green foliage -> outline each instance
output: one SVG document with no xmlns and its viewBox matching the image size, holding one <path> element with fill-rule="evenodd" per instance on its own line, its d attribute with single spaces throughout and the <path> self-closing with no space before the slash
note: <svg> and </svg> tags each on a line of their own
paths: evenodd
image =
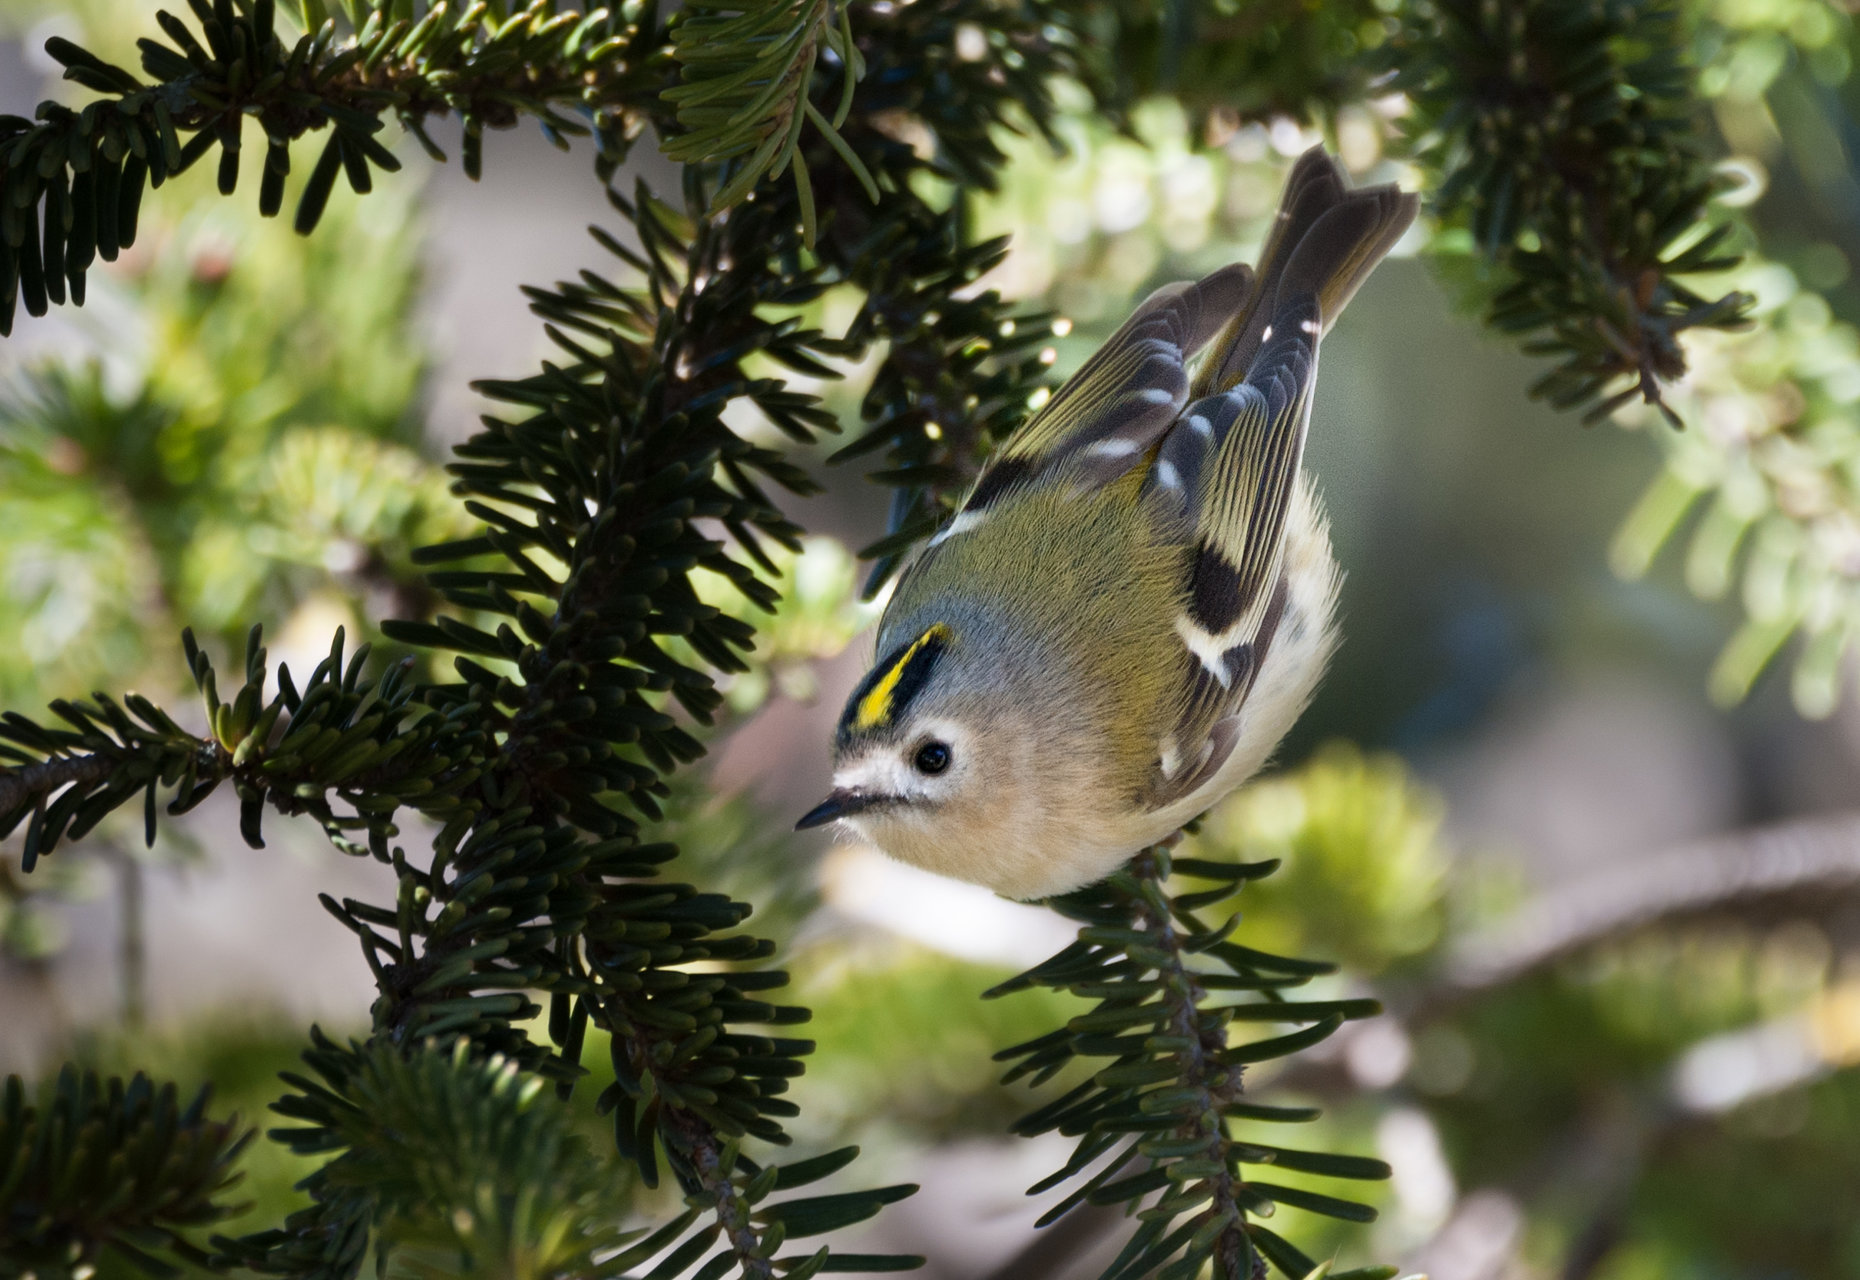
<svg viewBox="0 0 1860 1280">
<path fill-rule="evenodd" d="M 1776 264 L 1761 264 L 1750 273 L 1765 295 L 1753 334 L 1694 343 L 1694 374 L 1673 400 L 1701 430 L 1661 439 L 1667 464 L 1626 520 L 1613 549 L 1613 563 L 1624 575 L 1639 576 L 1695 515 L 1686 542 L 1685 579 L 1696 595 L 1718 599 L 1739 586 L 1746 619 L 1724 648 L 1711 676 L 1710 693 L 1723 704 L 1737 703 L 1790 640 L 1802 637 L 1790 684 L 1795 706 L 1806 716 L 1826 716 L 1838 703 L 1844 663 L 1860 637 L 1860 576 L 1855 571 L 1860 534 L 1860 473 L 1854 463 L 1860 431 L 1851 413 L 1860 391 L 1853 369 L 1860 356 L 1860 329 L 1833 319 L 1820 296 L 1800 291 L 1792 275 Z"/>
<path fill-rule="evenodd" d="M 1741 324 L 1751 299 L 1735 292 L 1707 300 L 1678 278 L 1727 268 L 1726 227 L 1706 228 L 1706 206 L 1716 184 L 1699 150 L 1695 100 L 1677 6 L 1667 0 L 1527 0 L 1509 5 L 1480 0 L 1418 0 L 1405 8 L 1387 55 L 1414 109 L 1405 127 L 1431 179 L 1434 208 L 1496 268 L 1489 324 L 1529 338 L 1524 349 L 1560 360 L 1532 389 L 1558 407 L 1588 407 L 1585 421 L 1596 422 L 1635 397 L 1662 406 L 1662 382 L 1677 379 L 1687 368 L 1678 338 L 1689 328 L 1724 329 Z"/>
<path fill-rule="evenodd" d="M 1761 245 L 1764 256 L 1797 272 L 1805 285 L 1823 293 L 1843 319 L 1856 319 L 1856 284 L 1850 264 L 1855 244 L 1850 221 L 1839 213 L 1841 195 L 1853 181 L 1840 138 L 1858 102 L 1854 66 L 1854 17 L 1848 6 L 1826 0 L 1767 0 L 1759 5 L 1736 0 L 1695 0 L 1690 4 L 1697 93 L 1704 100 L 1738 186 L 1724 196 Z"/>
<path fill-rule="evenodd" d="M 303 238 L 235 202 L 217 202 L 209 183 L 191 174 L 143 221 L 144 250 L 118 265 L 75 321 L 77 351 L 24 359 L 0 384 L 0 577 L 13 607 L 0 616 L 0 695 L 13 705 L 45 688 L 95 689 L 122 682 L 162 702 L 177 672 L 169 639 L 183 617 L 220 645 L 241 644 L 254 611 L 284 617 L 286 642 L 309 631 L 314 644 L 357 612 L 348 598 L 360 594 L 421 608 L 427 592 L 409 557 L 414 546 L 471 530 L 437 467 L 419 455 L 420 423 L 411 412 L 428 363 L 415 338 L 416 251 L 407 190 L 333 202 L 323 237 Z M 71 940 L 61 907 L 105 879 L 84 860 L 61 860 L 24 878 L 0 875 L 0 948 L 14 956 L 43 960 Z M 134 820 L 97 829 L 121 876 Z M 191 841 L 167 842 L 156 860 L 187 856 Z"/>
<path fill-rule="evenodd" d="M 364 1263 L 372 1234 L 380 1274 L 420 1276 L 494 1274 L 525 1280 L 554 1276 L 618 1277 L 634 1259 L 621 1251 L 648 1233 L 621 1230 L 627 1171 L 612 1156 L 597 1154 L 570 1128 L 564 1105 L 547 1091 L 547 1082 L 496 1056 L 474 1060 L 461 1039 L 450 1054 L 425 1047 L 406 1054 L 386 1045 L 340 1047 L 320 1035 L 305 1056 L 317 1077 L 285 1076 L 297 1091 L 274 1105 L 274 1110 L 307 1126 L 274 1130 L 272 1136 L 302 1155 L 339 1151 L 300 1184 L 317 1205 L 292 1217 L 281 1230 L 218 1243 L 234 1259 L 264 1274 L 335 1277 L 353 1274 Z"/>
<path fill-rule="evenodd" d="M 852 107 L 854 87 L 865 67 L 850 26 L 850 5 L 821 0 L 706 0 L 688 7 L 676 25 L 673 55 L 682 65 L 682 85 L 666 90 L 663 98 L 677 108 L 679 124 L 687 131 L 667 141 L 666 155 L 687 165 L 742 158 L 733 178 L 713 197 L 712 212 L 739 202 L 767 176 L 791 169 L 809 246 L 816 235 L 815 208 L 805 157 L 799 145 L 803 124 L 811 122 L 876 201 L 878 194 L 868 169 L 839 133 Z M 818 59 L 829 56 L 841 68 L 838 103 L 830 121 L 809 97 Z"/>
<path fill-rule="evenodd" d="M 1714 698 L 1734 703 L 1791 638 L 1804 642 L 1791 691 L 1804 715 L 1831 712 L 1856 629 L 1854 434 L 1840 362 L 1848 331 L 1828 325 L 1826 307 L 1805 298 L 1793 322 L 1768 301 L 1759 335 L 1744 343 L 1724 335 L 1747 324 L 1760 289 L 1702 296 L 1680 278 L 1730 269 L 1733 224 L 1707 212 L 1713 194 L 1732 184 L 1707 159 L 1683 9 L 1667 0 L 1502 5 L 1428 0 L 1409 6 L 1389 54 L 1416 109 L 1406 129 L 1433 181 L 1438 212 L 1491 264 L 1489 323 L 1528 338 L 1524 348 L 1560 360 L 1533 390 L 1560 407 L 1589 406 L 1584 421 L 1598 421 L 1638 398 L 1674 423 L 1696 423 L 1685 439 L 1663 441 L 1670 464 L 1631 517 L 1616 550 L 1616 568 L 1637 575 L 1688 514 L 1712 498 L 1691 542 L 1688 584 L 1709 599 L 1742 575 L 1747 620 L 1727 646 L 1711 679 Z M 1759 99 L 1785 59 L 1771 25 L 1797 32 L 1822 84 L 1848 78 L 1850 55 L 1822 56 L 1845 19 L 1810 3 L 1765 16 L 1730 5 L 1715 15 L 1728 26 L 1704 41 L 1709 92 Z M 1753 286 L 1776 269 L 1756 266 L 1739 281 Z M 1689 366 L 1699 375 L 1673 388 Z"/>
<path fill-rule="evenodd" d="M 78 1068 L 106 1078 L 138 1069 L 155 1079 L 171 1081 L 184 1096 L 209 1085 L 216 1111 L 261 1118 L 280 1094 L 279 1074 L 299 1067 L 305 1031 L 300 1021 L 277 1007 L 253 1009 L 249 1003 L 238 1011 L 224 1010 L 178 1020 L 160 1018 L 139 1026 L 120 1024 L 90 1028 L 76 1037 L 69 1053 Z M 213 1225 L 217 1232 L 234 1235 L 274 1226 L 305 1203 L 296 1185 L 323 1162 L 320 1156 L 299 1156 L 277 1141 L 254 1141 L 240 1151 L 237 1213 Z M 66 861 L 56 859 L 33 874 L 35 879 Z M 105 1280 L 123 1274 L 122 1268 L 99 1269 Z"/>
<path fill-rule="evenodd" d="M 1186 848 L 1197 857 L 1225 861 L 1270 854 L 1284 869 L 1270 878 L 1244 884 L 1234 902 L 1220 904 L 1216 913 L 1246 909 L 1250 942 L 1275 950 L 1323 946 L 1356 973 L 1371 975 L 1430 950 L 1442 936 L 1441 897 L 1448 867 L 1439 836 L 1444 811 L 1439 798 L 1415 785 L 1397 757 L 1364 755 L 1348 743 L 1331 743 L 1297 770 L 1253 784 L 1205 818 Z"/>
<path fill-rule="evenodd" d="M 438 469 L 418 454 L 419 424 L 406 410 L 420 389 L 427 359 L 411 338 L 417 277 L 405 195 L 383 192 L 364 208 L 344 199 L 332 205 L 328 235 L 305 240 L 233 204 L 204 215 L 149 218 L 144 237 L 160 250 L 110 277 L 110 332 L 84 333 L 84 354 L 25 364 L 0 387 L 0 480 L 7 512 L 0 571 L 14 606 L 0 620 L 0 689 L 16 701 L 45 686 L 87 689 L 129 678 L 150 694 L 172 687 L 172 649 L 151 654 L 150 636 L 172 635 L 183 620 L 226 645 L 240 644 L 255 611 L 288 616 L 308 598 L 363 590 L 418 602 L 425 588 L 409 557 L 415 545 L 470 532 Z M 199 197 L 203 185 L 190 178 L 181 187 Z"/>
<path fill-rule="evenodd" d="M 173 1084 L 158 1086 L 139 1073 L 128 1082 L 67 1069 L 30 1099 L 19 1077 L 10 1075 L 0 1096 L 0 1277 L 72 1280 L 91 1273 L 100 1258 L 116 1255 L 154 1277 L 173 1274 L 176 1262 L 206 1263 L 211 1256 L 196 1240 L 199 1231 L 237 1212 L 222 1196 L 238 1178 L 234 1165 L 250 1135 L 233 1120 L 208 1120 L 205 1089 L 184 1107 Z"/>
<path fill-rule="evenodd" d="M 1217 1280 L 1252 1280 L 1263 1259 L 1292 1280 L 1302 1280 L 1319 1265 L 1259 1220 L 1283 1205 L 1349 1221 L 1373 1221 L 1375 1210 L 1335 1196 L 1245 1176 L 1248 1164 L 1345 1179 L 1386 1179 L 1389 1167 L 1377 1160 L 1287 1148 L 1231 1134 L 1229 1121 L 1297 1122 L 1315 1119 L 1316 1110 L 1258 1104 L 1243 1097 L 1243 1069 L 1320 1043 L 1346 1021 L 1379 1012 L 1373 999 L 1289 1001 L 1283 993 L 1331 970 L 1328 964 L 1275 956 L 1228 940 L 1239 917 L 1210 927 L 1196 913 L 1230 898 L 1238 885 L 1270 875 L 1278 863 L 1221 863 L 1179 858 L 1155 847 L 1099 885 L 1051 901 L 1056 910 L 1083 923 L 1077 943 L 989 993 L 996 996 L 1034 985 L 1060 988 L 1097 1003 L 1061 1029 L 996 1055 L 1015 1064 L 1007 1078 L 1045 1082 L 1077 1058 L 1110 1059 L 1090 1079 L 1018 1121 L 1016 1131 L 1029 1135 L 1054 1131 L 1079 1139 L 1067 1165 L 1031 1190 L 1041 1191 L 1084 1176 L 1084 1181 L 1042 1218 L 1050 1223 L 1082 1203 L 1129 1206 L 1141 1224 L 1104 1274 L 1104 1280 L 1196 1280 L 1211 1262 Z M 1267 1023 L 1300 1028 L 1268 1039 L 1234 1041 L 1234 1023 Z M 1214 883 L 1216 888 L 1170 895 L 1162 885 L 1173 873 Z M 1393 1267 L 1334 1273 L 1337 1280 L 1388 1280 Z M 1231 1004 L 1213 1004 L 1221 992 L 1257 992 L 1257 998 Z"/>
<path fill-rule="evenodd" d="M 437 113 L 457 114 L 464 124 L 463 166 L 474 178 L 480 170 L 483 130 L 512 126 L 521 114 L 533 115 L 554 138 L 595 133 L 606 173 L 623 158 L 635 125 L 616 109 L 646 91 L 656 73 L 645 64 L 653 50 L 634 48 L 635 15 L 559 10 L 548 0 L 507 16 L 483 2 L 454 11 L 442 0 L 415 16 L 412 5 L 354 6 L 346 36 L 320 0 L 303 0 L 299 14 L 306 31 L 293 39 L 278 29 L 275 0 L 190 0 L 194 25 L 164 10 L 156 16 L 166 40 L 141 39 L 141 65 L 151 84 L 59 37 L 46 50 L 66 67 L 66 77 L 101 96 L 80 110 L 47 101 L 33 119 L 0 116 L 0 334 L 9 333 L 18 300 L 35 316 L 67 300 L 82 304 L 89 267 L 135 242 L 143 193 L 182 173 L 218 147 L 218 186 L 225 195 L 237 189 L 248 117 L 265 140 L 257 204 L 267 217 L 281 211 L 294 143 L 312 131 L 330 130 L 298 201 L 295 223 L 300 232 L 316 227 L 339 175 L 359 194 L 373 189 L 373 170 L 396 172 L 402 165 L 377 137 L 389 112 L 441 159 L 422 122 Z M 561 115 L 557 107 L 581 108 L 591 124 Z"/>
<path fill-rule="evenodd" d="M 137 793 L 143 794 L 146 838 L 153 844 L 158 791 L 171 788 L 170 815 L 188 811 L 228 780 L 241 800 L 241 834 L 252 847 L 262 847 L 261 822 L 266 801 L 287 813 L 312 814 L 340 849 L 387 858 L 394 809 L 417 795 L 429 815 L 457 809 L 461 760 L 438 752 L 435 739 L 443 717 L 422 714 L 402 733 L 416 711 L 404 661 L 377 680 L 362 680 L 366 645 L 344 665 L 342 632 L 300 692 L 286 668 L 279 668 L 276 696 L 266 699 L 267 656 L 255 627 L 247 645 L 244 680 L 230 701 L 221 701 L 213 668 L 188 631 L 183 638 L 212 732 L 196 737 L 140 694 L 52 704 L 65 729 L 38 725 L 12 712 L 0 719 L 0 759 L 17 763 L 0 781 L 0 834 L 30 818 L 23 847 L 26 870 L 66 839 L 76 840 Z M 366 831 L 367 845 L 355 843 L 347 832 Z M 353 812 L 339 815 L 332 802 L 345 800 Z"/>
<path fill-rule="evenodd" d="M 1624 526 L 1612 557 L 1617 571 L 1635 577 L 1690 523 L 1684 578 L 1695 594 L 1714 600 L 1739 587 L 1746 618 L 1721 655 L 1709 683 L 1714 700 L 1735 703 L 1791 642 L 1798 652 L 1789 686 L 1797 710 L 1810 717 L 1832 713 L 1854 648 L 1856 620 L 1855 528 L 1860 525 L 1860 494 L 1852 464 L 1860 433 L 1851 409 L 1860 390 L 1847 375 L 1855 345 L 1852 219 L 1835 213 L 1853 179 L 1841 139 L 1855 110 L 1852 14 L 1819 0 L 1791 0 L 1762 6 L 1716 3 L 1700 6 L 1697 91 L 1709 107 L 1741 185 L 1726 197 L 1762 249 L 1733 280 L 1756 298 L 1753 330 L 1745 335 L 1699 334 L 1688 344 L 1693 375 L 1670 396 L 1681 417 L 1703 429 L 1660 441 L 1668 466 Z"/>
</svg>

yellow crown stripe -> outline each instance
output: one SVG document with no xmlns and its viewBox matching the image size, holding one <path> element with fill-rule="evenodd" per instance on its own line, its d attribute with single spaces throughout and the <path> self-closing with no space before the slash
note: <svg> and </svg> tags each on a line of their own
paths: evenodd
<svg viewBox="0 0 1860 1280">
<path fill-rule="evenodd" d="M 854 728 L 860 731 L 870 730 L 886 722 L 892 714 L 892 702 L 896 688 L 913 659 L 933 640 L 948 644 L 952 634 L 947 625 L 939 623 L 926 630 L 890 667 L 859 702 L 855 713 Z"/>
</svg>

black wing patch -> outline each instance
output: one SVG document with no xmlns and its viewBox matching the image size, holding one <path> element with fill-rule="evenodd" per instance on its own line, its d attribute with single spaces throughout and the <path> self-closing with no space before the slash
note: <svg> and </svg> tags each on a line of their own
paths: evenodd
<svg viewBox="0 0 1860 1280">
<path fill-rule="evenodd" d="M 964 503 L 962 510 L 966 513 L 978 513 L 984 511 L 1006 493 L 1031 476 L 1034 470 L 1033 461 L 1025 457 L 1003 456 L 986 470 Z"/>
<path fill-rule="evenodd" d="M 1190 704 L 1198 707 L 1216 703 L 1237 704 L 1249 691 L 1265 655 L 1269 650 L 1286 605 L 1288 588 L 1284 578 L 1279 576 L 1260 616 L 1258 627 L 1249 636 L 1220 652 L 1218 666 L 1210 668 L 1205 660 L 1196 662 L 1192 668 Z"/>
<path fill-rule="evenodd" d="M 1189 616 L 1199 627 L 1212 634 L 1222 634 L 1239 621 L 1249 601 L 1250 592 L 1245 590 L 1240 569 L 1229 562 L 1219 549 L 1203 541 L 1197 549 L 1190 587 Z"/>
</svg>

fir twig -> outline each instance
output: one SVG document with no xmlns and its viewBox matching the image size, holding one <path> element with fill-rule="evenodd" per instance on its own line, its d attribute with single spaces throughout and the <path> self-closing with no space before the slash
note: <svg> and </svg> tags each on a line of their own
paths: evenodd
<svg viewBox="0 0 1860 1280">
<path fill-rule="evenodd" d="M 606 8 L 581 13 L 540 0 L 507 17 L 493 5 L 434 2 L 418 16 L 397 16 L 398 6 L 368 7 L 358 29 L 343 33 L 318 0 L 305 4 L 306 32 L 291 39 L 278 29 L 274 1 L 190 0 L 194 23 L 163 10 L 156 17 L 165 38 L 140 40 L 143 79 L 60 37 L 49 39 L 46 51 L 66 67 L 66 76 L 102 96 L 79 110 L 45 101 L 32 119 L 0 115 L 0 336 L 9 333 L 18 300 L 35 316 L 64 301 L 82 304 L 88 268 L 135 242 L 142 194 L 217 151 L 220 190 L 231 195 L 243 171 L 258 173 L 260 211 L 279 213 L 296 142 L 313 131 L 329 130 L 295 212 L 298 231 L 313 230 L 340 175 L 359 193 L 372 189 L 372 172 L 401 168 L 377 136 L 390 115 L 442 160 L 424 126 L 436 115 L 455 115 L 464 124 L 463 167 L 475 179 L 481 168 L 482 134 L 531 115 L 555 141 L 593 133 L 602 175 L 614 173 L 663 84 L 658 29 Z M 241 163 L 249 122 L 256 125 L 265 150 L 256 170 Z"/>
<path fill-rule="evenodd" d="M 1345 1178 L 1383 1178 L 1389 1170 L 1378 1160 L 1284 1149 L 1230 1133 L 1232 1120 L 1303 1121 L 1315 1118 L 1315 1110 L 1258 1105 L 1243 1097 L 1244 1065 L 1292 1053 L 1328 1036 L 1345 1020 L 1378 1012 L 1372 999 L 1288 1002 L 1282 992 L 1330 970 L 1328 965 L 1264 954 L 1228 940 L 1238 920 L 1211 927 L 1195 915 L 1197 902 L 1230 897 L 1234 886 L 1269 874 L 1278 864 L 1173 863 L 1166 847 L 1148 849 L 1104 883 L 1051 901 L 1056 910 L 1082 923 L 1078 941 L 1040 965 L 988 992 L 993 997 L 1037 985 L 1067 990 L 1097 1002 L 1064 1029 L 1000 1052 L 996 1058 L 1014 1063 L 1005 1079 L 1043 1083 L 1080 1058 L 1110 1059 L 1090 1080 L 1019 1120 L 1016 1131 L 1028 1136 L 1054 1131 L 1079 1139 L 1072 1160 L 1033 1191 L 1084 1179 L 1041 1219 L 1044 1226 L 1082 1204 L 1127 1205 L 1140 1222 L 1102 1280 L 1195 1280 L 1212 1261 L 1217 1280 L 1251 1280 L 1267 1261 L 1292 1280 L 1302 1280 L 1319 1265 L 1257 1219 L 1278 1203 L 1352 1221 L 1372 1221 L 1375 1211 L 1356 1202 L 1245 1177 L 1245 1165 L 1273 1165 Z M 1302 1028 L 1271 1039 L 1231 1044 L 1230 1025 L 1237 1020 L 1274 1022 Z M 1173 869 L 1218 884 L 1218 889 L 1170 895 L 1164 887 Z M 1337 1280 L 1385 1280 L 1395 1269 L 1371 1267 L 1335 1275 Z M 1258 990 L 1259 998 L 1237 1004 L 1214 1003 L 1217 991 Z"/>
<path fill-rule="evenodd" d="M 310 1277 L 350 1276 L 366 1254 L 369 1232 L 328 1233 L 331 1222 L 366 1224 L 383 1254 L 426 1254 L 450 1261 L 449 1272 L 617 1278 L 621 1251 L 648 1233 L 624 1228 L 614 1212 L 614 1188 L 626 1175 L 611 1157 L 602 1158 L 573 1130 L 566 1110 L 541 1081 L 500 1056 L 473 1058 L 463 1039 L 447 1054 L 422 1045 L 405 1052 L 384 1044 L 340 1047 L 318 1034 L 306 1058 L 316 1077 L 286 1076 L 296 1090 L 272 1109 L 304 1125 L 271 1131 L 273 1137 L 302 1154 L 338 1152 L 303 1183 L 318 1205 L 296 1215 L 281 1229 L 238 1240 L 215 1238 L 225 1261 L 268 1274 Z"/>
<path fill-rule="evenodd" d="M 1682 282 L 1684 277 L 1725 269 L 1737 260 L 1726 253 L 1724 225 L 1700 233 L 1717 182 L 1700 152 L 1697 112 L 1678 6 L 1670 0 L 1508 0 L 1418 0 L 1405 8 L 1386 55 L 1395 81 L 1414 103 L 1405 128 L 1429 176 L 1434 208 L 1447 225 L 1465 228 L 1478 252 L 1497 268 L 1488 323 L 1525 338 L 1524 350 L 1559 360 L 1531 391 L 1559 408 L 1583 408 L 1586 422 L 1596 422 L 1637 396 L 1668 414 L 1661 387 L 1686 371 L 1681 335 L 1693 328 L 1723 329 L 1741 326 L 1752 299 L 1734 291 L 1710 300 Z"/>
<path fill-rule="evenodd" d="M 875 202 L 879 193 L 869 170 L 838 132 L 851 110 L 855 82 L 864 74 L 864 60 L 852 35 L 848 5 L 831 0 L 701 0 L 688 6 L 676 24 L 673 54 L 682 66 L 683 83 L 663 92 L 687 132 L 669 139 L 664 149 L 669 158 L 691 165 L 737 159 L 734 175 L 713 196 L 712 213 L 737 203 L 765 177 L 791 167 L 808 245 L 813 245 L 816 233 L 812 189 L 805 152 L 799 145 L 804 124 L 810 121 Z M 840 84 L 836 109 L 830 120 L 808 100 L 817 64 L 824 55 L 838 65 Z"/>
<path fill-rule="evenodd" d="M 14 769 L 0 770 L 0 813 L 9 813 L 22 809 L 71 784 L 86 788 L 103 781 L 119 763 L 99 754 L 80 756 L 61 756 Z"/>
<path fill-rule="evenodd" d="M 236 1160 L 251 1135 L 234 1117 L 223 1121 L 207 1119 L 205 1090 L 184 1106 L 173 1084 L 158 1085 L 138 1073 L 127 1083 L 68 1068 L 32 1098 L 17 1076 L 9 1076 L 0 1092 L 0 1277 L 69 1280 L 92 1273 L 100 1260 L 113 1257 L 150 1276 L 174 1275 L 176 1262 L 207 1263 L 210 1255 L 193 1239 L 194 1232 L 239 1212 L 223 1195 L 237 1181 Z"/>
</svg>

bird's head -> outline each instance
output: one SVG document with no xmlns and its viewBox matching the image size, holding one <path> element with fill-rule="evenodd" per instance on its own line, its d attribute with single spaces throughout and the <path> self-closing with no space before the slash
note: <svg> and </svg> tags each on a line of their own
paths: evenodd
<svg viewBox="0 0 1860 1280">
<path fill-rule="evenodd" d="M 799 820 L 798 830 L 842 821 L 866 835 L 903 821 L 920 825 L 930 814 L 961 802 L 980 780 L 976 757 L 971 682 L 963 679 L 954 630 L 946 623 L 935 623 L 892 647 L 858 684 L 841 715 L 834 746 L 834 789 L 827 799 Z"/>
<path fill-rule="evenodd" d="M 899 629 L 848 700 L 835 737 L 833 791 L 796 824 L 801 830 L 837 823 L 898 859 L 1021 897 L 1043 892 L 1042 869 L 1056 856 L 1047 846 L 1075 838 L 1071 818 L 1091 807 L 1087 798 L 1102 793 L 1101 761 L 1068 680 L 987 627 L 939 622 Z"/>
</svg>

